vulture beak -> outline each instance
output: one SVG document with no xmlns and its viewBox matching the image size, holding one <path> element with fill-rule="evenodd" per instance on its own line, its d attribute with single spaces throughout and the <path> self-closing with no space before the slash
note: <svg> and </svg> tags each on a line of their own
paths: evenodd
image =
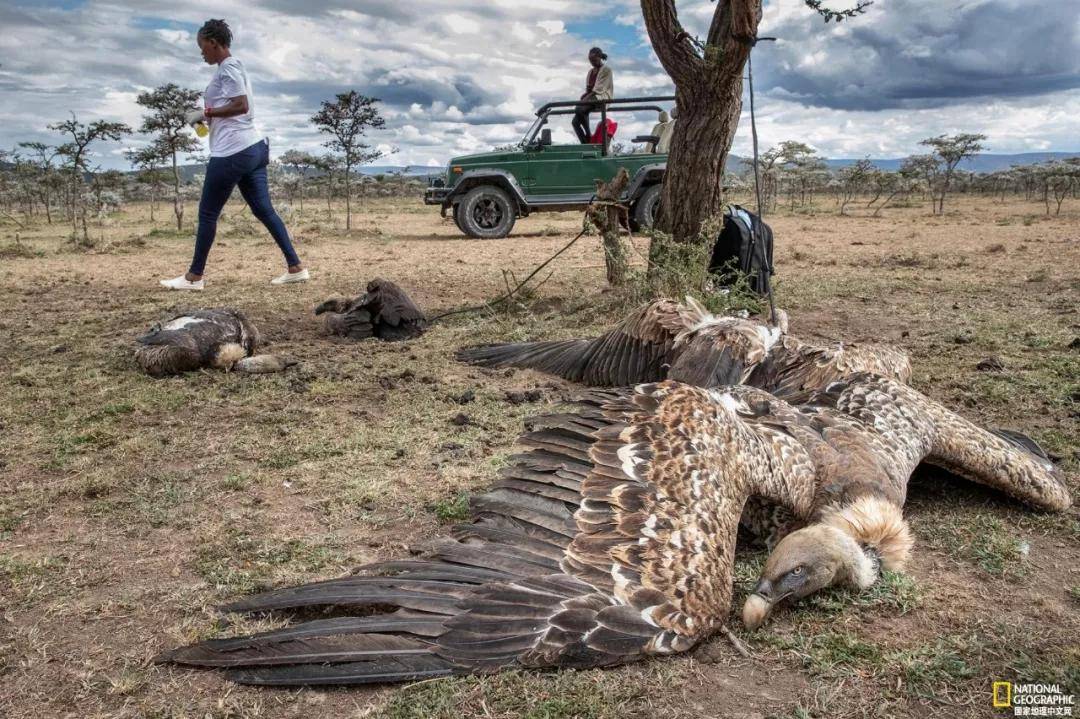
<svg viewBox="0 0 1080 719">
<path fill-rule="evenodd" d="M 136 342 L 140 344 L 149 344 L 156 335 L 162 331 L 162 326 L 160 323 L 156 323 L 147 333 L 137 338 Z"/>
<path fill-rule="evenodd" d="M 791 592 L 786 592 L 776 597 L 776 591 L 769 579 L 761 579 L 744 604 L 742 612 L 742 620 L 747 629 L 754 630 L 761 626 L 766 620 L 776 604 L 788 596 Z"/>
</svg>

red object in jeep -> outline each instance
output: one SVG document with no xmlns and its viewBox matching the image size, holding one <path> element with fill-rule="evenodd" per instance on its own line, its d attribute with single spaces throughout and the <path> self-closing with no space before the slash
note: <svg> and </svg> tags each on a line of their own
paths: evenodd
<svg viewBox="0 0 1080 719">
<path fill-rule="evenodd" d="M 595 130 L 591 139 L 591 144 L 602 144 L 604 140 L 603 134 L 604 126 L 602 123 Z M 607 131 L 607 137 L 609 140 L 614 137 L 618 126 L 618 124 L 609 118 L 605 119 Z"/>
</svg>

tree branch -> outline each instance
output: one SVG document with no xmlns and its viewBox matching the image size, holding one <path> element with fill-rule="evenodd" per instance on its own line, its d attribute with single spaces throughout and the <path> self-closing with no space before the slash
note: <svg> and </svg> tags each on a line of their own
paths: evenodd
<svg viewBox="0 0 1080 719">
<path fill-rule="evenodd" d="M 678 87 L 698 76 L 703 68 L 704 62 L 696 51 L 690 36 L 682 27 L 677 16 L 674 0 L 641 0 L 643 18 L 654 50 L 661 64 Z"/>
</svg>

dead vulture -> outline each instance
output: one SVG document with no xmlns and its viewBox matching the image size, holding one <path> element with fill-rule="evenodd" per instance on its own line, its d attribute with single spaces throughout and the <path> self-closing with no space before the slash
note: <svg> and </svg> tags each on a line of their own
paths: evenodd
<svg viewBox="0 0 1080 719">
<path fill-rule="evenodd" d="M 780 326 L 774 327 L 755 319 L 713 315 L 688 296 L 684 304 L 662 298 L 635 311 L 615 327 L 598 338 L 494 345 L 460 349 L 458 360 L 486 367 L 514 367 L 531 368 L 592 386 L 622 386 L 669 379 L 705 387 L 745 384 L 764 388 L 782 397 L 800 394 L 862 370 L 907 382 L 911 372 L 909 358 L 899 349 L 875 345 L 840 344 L 826 347 L 808 344 L 786 334 L 787 318 L 782 312 Z"/>
<path fill-rule="evenodd" d="M 398 285 L 383 279 L 375 279 L 367 284 L 367 293 L 353 300 L 332 299 L 320 304 L 315 310 L 316 315 L 325 315 L 326 326 L 331 334 L 358 340 L 374 337 L 387 341 L 401 341 L 419 337 L 428 326 L 424 314 Z"/>
<path fill-rule="evenodd" d="M 744 421 L 781 428 L 800 444 L 813 469 L 790 485 L 795 495 L 812 495 L 807 512 L 799 511 L 795 503 L 787 504 L 800 528 L 783 536 L 770 553 L 754 591 L 743 606 L 743 621 L 751 629 L 761 625 L 778 602 L 802 598 L 827 586 L 845 584 L 865 589 L 878 581 L 882 569 L 901 570 L 907 562 L 913 541 L 902 513 L 909 477 L 922 460 L 997 490 L 1040 510 L 1063 511 L 1072 504 L 1063 476 L 1039 446 L 1024 434 L 1002 430 L 985 431 L 911 388 L 891 380 L 858 374 L 812 394 L 806 403 L 794 407 L 775 401 L 761 401 Z"/>
<path fill-rule="evenodd" d="M 528 449 L 513 458 L 492 490 L 472 500 L 472 521 L 454 529 L 454 537 L 436 541 L 427 556 L 373 564 L 353 576 L 254 595 L 226 606 L 224 610 L 247 613 L 334 608 L 335 614 L 251 636 L 207 641 L 163 654 L 161 661 L 226 670 L 233 680 L 247 684 L 289 685 L 386 683 L 515 668 L 607 666 L 685 651 L 721 628 L 730 611 L 735 534 L 746 497 L 759 494 L 805 517 L 823 506 L 821 530 L 836 540 L 819 544 L 830 553 L 786 569 L 785 577 L 811 573 L 815 584 L 871 574 L 871 551 L 905 554 L 908 542 L 897 507 L 912 468 L 927 455 L 1035 505 L 1058 510 L 1070 502 L 1059 475 L 1048 462 L 970 424 L 905 385 L 875 376 L 858 375 L 831 387 L 802 409 L 752 387 L 707 389 L 669 381 L 615 390 L 593 390 L 573 412 L 540 418 L 519 442 Z"/>
<path fill-rule="evenodd" d="M 137 339 L 138 345 L 135 354 L 138 364 L 151 376 L 162 377 L 205 368 L 212 368 L 252 373 L 278 372 L 295 363 L 273 355 L 252 356 L 260 343 L 260 336 L 256 328 L 241 311 L 229 308 L 215 308 L 192 311 L 179 315 L 164 323 L 155 325 L 149 332 Z"/>
</svg>

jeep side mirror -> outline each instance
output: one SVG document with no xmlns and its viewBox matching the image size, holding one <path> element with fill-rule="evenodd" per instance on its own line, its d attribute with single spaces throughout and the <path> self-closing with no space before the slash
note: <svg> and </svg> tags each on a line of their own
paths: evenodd
<svg viewBox="0 0 1080 719">
<path fill-rule="evenodd" d="M 552 146 L 552 130 L 549 128 L 544 128 L 541 132 L 539 143 L 540 146 Z"/>
</svg>

